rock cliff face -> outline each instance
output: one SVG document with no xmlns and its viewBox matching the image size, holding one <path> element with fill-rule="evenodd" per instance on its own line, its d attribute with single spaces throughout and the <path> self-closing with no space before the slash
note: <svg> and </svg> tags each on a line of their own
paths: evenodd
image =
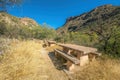
<svg viewBox="0 0 120 80">
<path fill-rule="evenodd" d="M 67 19 L 65 24 L 57 30 L 59 34 L 60 33 L 64 33 L 74 31 L 81 31 L 86 29 L 90 29 L 92 27 L 102 26 L 100 25 L 104 26 L 107 25 L 111 26 L 116 25 L 114 26 L 120 25 L 120 6 L 105 5 L 103 6 L 98 7 L 87 13 L 82 14 L 82 15 L 71 17 Z"/>
</svg>

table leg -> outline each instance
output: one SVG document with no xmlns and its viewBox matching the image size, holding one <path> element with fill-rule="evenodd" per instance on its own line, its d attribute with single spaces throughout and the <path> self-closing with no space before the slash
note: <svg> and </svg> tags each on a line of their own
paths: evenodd
<svg viewBox="0 0 120 80">
<path fill-rule="evenodd" d="M 68 53 L 69 49 L 64 47 L 63 46 L 63 51 L 66 53 Z"/>
<path fill-rule="evenodd" d="M 74 64 L 68 60 L 67 62 L 67 66 L 66 66 L 69 71 L 73 71 L 75 68 L 75 64 Z"/>
<path fill-rule="evenodd" d="M 83 66 L 89 63 L 89 59 L 88 55 L 84 55 L 80 57 L 80 66 Z"/>
</svg>

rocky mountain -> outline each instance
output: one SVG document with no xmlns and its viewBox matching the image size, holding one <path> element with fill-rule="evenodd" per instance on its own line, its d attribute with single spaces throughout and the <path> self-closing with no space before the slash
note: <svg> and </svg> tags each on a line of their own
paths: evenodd
<svg viewBox="0 0 120 80">
<path fill-rule="evenodd" d="M 23 18 L 19 18 L 6 13 L 7 12 L 0 12 L 0 22 L 2 23 L 6 23 L 8 25 L 20 27 L 26 27 L 24 26 L 33 27 L 38 26 L 37 22 L 35 20 L 25 17 Z"/>
<path fill-rule="evenodd" d="M 74 31 L 82 31 L 87 29 L 87 30 L 91 28 L 102 26 L 107 26 L 105 25 L 114 26 L 112 25 L 116 26 L 119 25 L 120 27 L 120 6 L 107 5 L 103 5 L 103 6 L 98 7 L 87 13 L 82 14 L 82 15 L 71 17 L 67 19 L 65 24 L 61 27 L 58 29 L 57 28 L 58 33 L 64 33 Z"/>
<path fill-rule="evenodd" d="M 29 38 L 34 37 L 39 33 L 36 31 L 40 31 L 41 27 L 37 22 L 32 19 L 26 17 L 22 18 L 16 17 L 9 14 L 5 12 L 0 12 L 0 36 L 3 36 L 11 38 Z"/>
<path fill-rule="evenodd" d="M 55 37 L 56 33 L 56 31 L 51 28 L 47 28 L 50 27 L 46 24 L 47 25 L 41 25 L 39 24 L 34 20 L 30 18 L 26 17 L 21 18 L 13 16 L 5 12 L 0 12 L 0 37 L 14 38 L 21 39 L 26 39 L 30 38 L 34 39 L 32 38 L 42 39 L 47 38 L 51 39 L 51 38 Z"/>
</svg>

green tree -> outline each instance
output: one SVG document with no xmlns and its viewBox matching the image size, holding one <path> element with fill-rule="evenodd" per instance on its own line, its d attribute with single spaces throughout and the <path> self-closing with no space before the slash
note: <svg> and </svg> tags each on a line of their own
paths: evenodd
<svg viewBox="0 0 120 80">
<path fill-rule="evenodd" d="M 120 36 L 120 27 L 118 26 L 110 26 L 109 24 L 109 28 L 106 24 L 106 26 L 101 26 L 98 28 L 93 28 L 92 31 L 96 33 L 99 37 L 99 44 L 101 44 L 101 50 L 102 48 L 104 52 L 109 54 L 113 53 L 111 54 L 119 54 L 120 56 L 120 52 L 118 48 L 120 48 L 120 42 L 119 44 Z"/>
</svg>

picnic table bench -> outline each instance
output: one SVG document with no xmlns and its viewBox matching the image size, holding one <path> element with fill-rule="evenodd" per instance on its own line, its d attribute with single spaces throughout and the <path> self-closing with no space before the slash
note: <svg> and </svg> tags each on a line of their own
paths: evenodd
<svg viewBox="0 0 120 80">
<path fill-rule="evenodd" d="M 49 46 L 54 46 L 56 43 L 56 41 L 48 41 Z"/>
<path fill-rule="evenodd" d="M 54 46 L 56 43 L 56 41 L 52 41 L 44 40 L 44 45 L 42 46 L 49 47 Z"/>
<path fill-rule="evenodd" d="M 60 55 L 66 59 L 67 61 L 67 69 L 71 71 L 72 70 L 73 70 L 76 65 L 83 66 L 91 61 L 93 61 L 94 60 L 96 56 L 100 56 L 100 53 L 98 53 L 96 48 L 87 47 L 71 44 L 62 44 L 58 43 L 57 45 L 61 46 L 62 48 L 63 46 L 63 51 L 62 51 L 55 49 L 55 53 L 59 54 Z"/>
<path fill-rule="evenodd" d="M 78 59 L 70 55 L 65 54 L 63 51 L 56 49 L 55 50 L 55 54 L 57 52 L 58 53 L 66 59 L 74 63 L 75 64 L 79 64 L 80 63 Z"/>
<path fill-rule="evenodd" d="M 56 41 L 45 40 L 44 42 L 47 47 L 50 47 L 56 45 L 60 46 L 64 49 L 63 50 L 55 49 L 54 52 L 55 50 L 55 55 L 58 55 L 64 58 L 66 62 L 66 68 L 70 71 L 75 70 L 73 69 L 77 66 L 83 66 L 87 64 L 91 61 L 94 61 L 96 57 L 96 56 L 100 56 L 101 54 L 97 52 L 97 49 L 95 48 L 82 46 L 73 44 L 66 44 L 56 43 Z"/>
</svg>

